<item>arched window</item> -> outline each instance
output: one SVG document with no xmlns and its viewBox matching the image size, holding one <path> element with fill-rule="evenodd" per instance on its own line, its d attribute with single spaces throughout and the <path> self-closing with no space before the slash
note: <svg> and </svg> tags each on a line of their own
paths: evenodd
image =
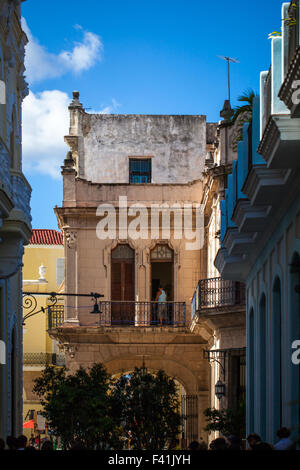
<svg viewBox="0 0 300 470">
<path fill-rule="evenodd" d="M 254 402 L 255 404 L 254 393 L 254 379 L 255 381 L 254 372 L 255 357 L 254 340 L 254 336 L 255 332 L 254 330 L 255 326 L 254 315 L 254 311 L 252 307 L 249 314 L 248 333 L 248 385 L 247 389 L 248 397 L 248 427 L 249 432 L 253 432 L 254 428 L 254 411 L 255 407 Z"/>
<path fill-rule="evenodd" d="M 272 388 L 273 392 L 273 429 L 277 430 L 282 427 L 282 317 L 282 307 L 281 282 L 278 276 L 276 277 L 272 291 L 272 351 L 273 373 L 273 384 Z"/>
<path fill-rule="evenodd" d="M 16 134 L 16 119 L 15 106 L 13 109 L 11 123 L 10 143 L 10 155 L 11 159 L 10 166 L 11 170 L 16 168 L 17 156 Z"/>
<path fill-rule="evenodd" d="M 260 371 L 259 369 L 260 407 L 260 432 L 261 436 L 265 441 L 266 437 L 266 338 L 266 297 L 264 293 L 261 297 L 259 305 L 259 363 Z"/>
<path fill-rule="evenodd" d="M 161 261 L 163 260 L 168 261 L 172 261 L 173 259 L 173 250 L 170 249 L 168 245 L 164 244 L 158 244 L 151 252 L 151 260 L 154 261 Z"/>
<path fill-rule="evenodd" d="M 127 244 L 119 244 L 113 251 L 112 249 L 111 255 L 113 260 L 124 259 L 133 259 L 134 257 L 134 250 Z"/>
<path fill-rule="evenodd" d="M 296 252 L 292 258 L 292 262 L 290 266 L 289 277 L 289 290 L 290 294 L 289 305 L 289 319 L 290 341 L 291 347 L 293 342 L 300 339 L 300 272 L 300 255 Z M 298 429 L 300 422 L 300 404 L 299 400 L 300 392 L 300 366 L 294 364 L 290 360 L 291 374 L 291 427 Z"/>
<path fill-rule="evenodd" d="M 11 345 L 10 364 L 11 398 L 11 435 L 17 438 L 16 417 L 17 399 L 16 394 L 16 375 L 17 371 L 16 362 L 16 333 L 14 327 L 12 331 Z"/>
</svg>

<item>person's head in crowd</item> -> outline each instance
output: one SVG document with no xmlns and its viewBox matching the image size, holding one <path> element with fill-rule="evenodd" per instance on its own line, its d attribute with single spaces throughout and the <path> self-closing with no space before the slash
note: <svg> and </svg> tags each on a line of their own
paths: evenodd
<svg viewBox="0 0 300 470">
<path fill-rule="evenodd" d="M 254 433 L 252 433 L 248 435 L 247 440 L 249 445 L 251 449 L 256 445 L 260 443 L 261 443 L 261 438 L 258 434 Z"/>
<path fill-rule="evenodd" d="M 200 450 L 200 445 L 198 441 L 192 441 L 189 445 L 189 450 L 193 451 L 194 450 Z"/>
<path fill-rule="evenodd" d="M 23 435 L 20 435 L 17 439 L 17 450 L 24 450 L 26 448 L 27 442 L 27 437 Z"/>
<path fill-rule="evenodd" d="M 227 444 L 225 439 L 221 437 L 220 437 L 211 442 L 210 446 L 210 450 L 215 451 L 222 451 L 227 450 Z"/>
<path fill-rule="evenodd" d="M 206 442 L 201 438 L 199 444 L 199 450 L 202 451 L 206 451 L 208 450 L 208 446 Z"/>
<path fill-rule="evenodd" d="M 6 439 L 6 443 L 10 451 L 11 450 L 16 450 L 17 448 L 17 438 L 16 438 L 12 436 L 8 436 Z"/>
<path fill-rule="evenodd" d="M 287 427 L 283 427 L 279 429 L 276 434 L 277 434 L 278 438 L 280 439 L 289 438 L 291 434 L 290 428 L 289 430 Z"/>
<path fill-rule="evenodd" d="M 228 440 L 228 444 L 229 444 L 228 448 L 231 450 L 241 450 L 241 441 L 239 437 L 235 435 L 230 435 L 227 440 Z"/>
</svg>

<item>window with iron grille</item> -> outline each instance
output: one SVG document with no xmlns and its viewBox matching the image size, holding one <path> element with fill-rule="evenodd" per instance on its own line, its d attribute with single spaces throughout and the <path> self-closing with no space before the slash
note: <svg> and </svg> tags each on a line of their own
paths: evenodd
<svg viewBox="0 0 300 470">
<path fill-rule="evenodd" d="M 130 158 L 129 161 L 129 183 L 151 183 L 151 159 L 140 159 Z"/>
</svg>

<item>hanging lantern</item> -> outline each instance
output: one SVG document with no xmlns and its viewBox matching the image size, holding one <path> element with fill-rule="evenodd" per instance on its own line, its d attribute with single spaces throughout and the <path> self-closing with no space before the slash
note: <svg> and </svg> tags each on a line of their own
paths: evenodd
<svg viewBox="0 0 300 470">
<path fill-rule="evenodd" d="M 217 383 L 215 385 L 215 393 L 216 397 L 220 400 L 221 398 L 225 396 L 225 384 L 219 379 Z"/>
<path fill-rule="evenodd" d="M 94 305 L 93 310 L 93 311 L 89 313 L 94 314 L 99 314 L 101 313 L 99 309 L 99 304 L 98 306 L 97 300 Z"/>
</svg>

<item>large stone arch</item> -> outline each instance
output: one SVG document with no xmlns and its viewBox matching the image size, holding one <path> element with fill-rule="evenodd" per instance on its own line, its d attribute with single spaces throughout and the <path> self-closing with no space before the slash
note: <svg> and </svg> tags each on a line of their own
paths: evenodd
<svg viewBox="0 0 300 470">
<path fill-rule="evenodd" d="M 118 328 L 100 327 L 96 328 L 82 327 L 64 327 L 59 329 L 57 337 L 67 353 L 66 358 L 66 364 L 69 371 L 73 373 L 80 367 L 89 368 L 96 363 L 103 363 L 110 375 L 116 375 L 123 372 L 130 372 L 136 367 L 142 366 L 143 362 L 148 369 L 153 371 L 161 369 L 169 376 L 175 378 L 183 387 L 186 394 L 187 412 L 188 418 L 193 425 L 193 439 L 202 437 L 207 439 L 207 434 L 203 430 L 206 424 L 203 411 L 209 406 L 209 365 L 203 353 L 208 344 L 200 335 L 196 335 L 184 328 L 180 329 L 171 327 L 155 328 Z"/>
<path fill-rule="evenodd" d="M 141 367 L 144 360 L 146 368 L 156 371 L 162 369 L 170 377 L 174 378 L 183 385 L 187 395 L 197 394 L 199 390 L 199 382 L 194 373 L 183 364 L 169 358 L 162 358 L 158 356 L 129 356 L 127 357 L 117 357 L 112 359 L 104 364 L 108 372 L 112 375 L 133 370 L 136 367 Z"/>
</svg>

